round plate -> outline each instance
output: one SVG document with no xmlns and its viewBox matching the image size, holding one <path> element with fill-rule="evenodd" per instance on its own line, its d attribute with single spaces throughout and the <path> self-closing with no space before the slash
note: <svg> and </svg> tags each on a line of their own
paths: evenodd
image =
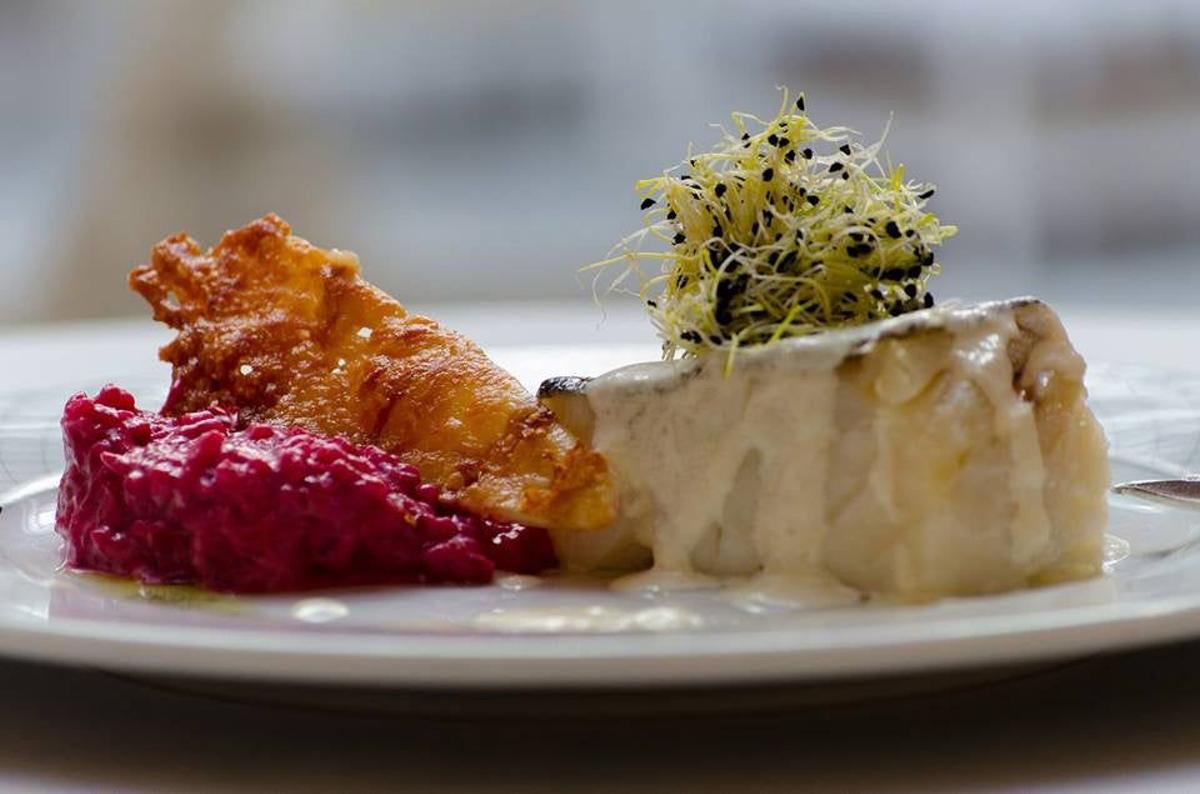
<svg viewBox="0 0 1200 794">
<path fill-rule="evenodd" d="M 1173 505 L 1113 496 L 1106 577 L 998 596 L 948 600 L 921 606 L 874 604 L 810 611 L 737 605 L 712 592 L 647 595 L 612 592 L 598 581 L 504 577 L 486 588 L 394 588 L 262 597 L 223 597 L 185 588 L 152 588 L 60 570 L 60 544 L 53 530 L 56 480 L 62 463 L 57 418 L 67 394 L 112 380 L 136 392 L 142 406 L 157 406 L 167 375 L 153 360 L 154 337 L 120 328 L 33 340 L 19 350 L 37 388 L 0 391 L 0 653 L 143 673 L 432 690 L 499 687 L 562 688 L 792 684 L 856 676 L 910 674 L 956 667 L 1014 665 L 1200 635 L 1200 512 Z M 1200 459 L 1200 376 L 1094 365 L 1089 376 L 1091 402 L 1110 436 L 1115 479 L 1181 476 Z M 532 386 L 544 376 L 567 373 L 591 374 L 652 351 L 651 346 L 494 346 L 492 356 Z"/>
</svg>

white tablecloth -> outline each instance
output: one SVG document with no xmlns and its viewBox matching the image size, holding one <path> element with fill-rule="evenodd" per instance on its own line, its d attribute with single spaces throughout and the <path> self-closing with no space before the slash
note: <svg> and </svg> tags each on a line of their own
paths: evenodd
<svg viewBox="0 0 1200 794">
<path fill-rule="evenodd" d="M 1200 643 L 1090 660 L 1018 680 L 950 694 L 870 705 L 827 707 L 747 718 L 715 717 L 660 721 L 457 722 L 352 716 L 242 705 L 169 693 L 100 673 L 9 663 L 0 665 L 0 789 L 11 791 L 239 791 L 568 792 L 990 791 L 1200 791 Z"/>
</svg>

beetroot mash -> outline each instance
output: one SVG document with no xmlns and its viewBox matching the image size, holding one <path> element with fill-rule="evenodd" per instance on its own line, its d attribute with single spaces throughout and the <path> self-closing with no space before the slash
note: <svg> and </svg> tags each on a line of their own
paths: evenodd
<svg viewBox="0 0 1200 794">
<path fill-rule="evenodd" d="M 146 583 L 194 583 L 219 591 L 262 592 L 383 583 L 487 583 L 496 568 L 532 574 L 557 564 L 547 531 L 468 515 L 442 499 L 437 486 L 421 482 L 417 470 L 381 450 L 299 430 L 258 424 L 237 430 L 232 413 L 216 408 L 173 418 L 138 410 L 130 393 L 108 385 L 93 398 L 80 394 L 67 401 L 62 421 L 67 466 L 59 492 L 56 528 L 66 541 L 69 566 L 133 577 Z"/>
</svg>

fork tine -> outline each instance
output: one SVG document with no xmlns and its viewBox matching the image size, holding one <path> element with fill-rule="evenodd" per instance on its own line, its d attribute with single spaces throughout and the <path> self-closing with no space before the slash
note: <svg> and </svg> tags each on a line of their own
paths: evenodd
<svg viewBox="0 0 1200 794">
<path fill-rule="evenodd" d="M 1152 480 L 1132 481 L 1116 484 L 1111 488 L 1115 493 L 1160 498 L 1200 505 L 1200 479 L 1175 479 L 1173 480 Z"/>
</svg>

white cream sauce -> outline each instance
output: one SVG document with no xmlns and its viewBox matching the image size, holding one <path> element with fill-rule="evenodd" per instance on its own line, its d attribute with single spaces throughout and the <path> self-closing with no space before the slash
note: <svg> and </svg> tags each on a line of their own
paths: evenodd
<svg viewBox="0 0 1200 794">
<path fill-rule="evenodd" d="M 841 584 L 822 555 L 830 525 L 827 497 L 831 450 L 838 432 L 835 416 L 839 365 L 852 355 L 869 353 L 884 338 L 901 338 L 929 330 L 944 330 L 954 337 L 949 359 L 936 365 L 978 388 L 991 404 L 994 436 L 1008 449 L 1007 484 L 1012 506 L 1009 533 L 1013 568 L 1026 568 L 1049 553 L 1053 531 L 1044 500 L 1046 476 L 1033 409 L 1014 385 L 1008 346 L 1020 333 L 1014 313 L 1024 301 L 921 312 L 864 327 L 793 340 L 740 354 L 732 375 L 723 374 L 724 357 L 633 365 L 589 381 L 585 395 L 595 418 L 592 445 L 610 459 L 620 492 L 622 519 L 612 531 L 653 550 L 653 569 L 616 581 L 618 589 L 661 591 L 712 587 L 736 578 L 735 598 L 821 606 L 857 601 L 861 594 Z M 1049 308 L 1039 305 L 1024 314 L 1039 325 L 1025 376 L 1051 370 L 1080 378 L 1083 365 Z M 878 410 L 874 429 L 879 450 L 862 476 L 891 521 L 899 521 L 899 508 L 893 503 L 898 471 L 887 452 L 896 414 Z M 879 383 L 881 402 L 910 400 L 926 383 L 918 378 L 885 372 Z M 905 563 L 901 551 L 895 564 L 901 589 Z M 1021 384 L 1021 389 L 1040 389 L 1041 383 Z"/>
<path fill-rule="evenodd" d="M 1045 477 L 1038 433 L 1032 406 L 1015 392 L 1013 368 L 1007 350 L 1008 342 L 1019 333 L 1013 315 L 998 315 L 978 327 L 957 336 L 952 354 L 957 373 L 980 388 L 992 405 L 996 436 L 1008 442 L 1011 464 L 1008 468 L 1008 486 L 1015 510 L 1010 526 L 1013 556 L 1020 565 L 1026 565 L 1045 549 L 1050 539 L 1051 526 L 1043 498 Z"/>
<path fill-rule="evenodd" d="M 771 609 L 822 609 L 847 606 L 865 601 L 865 595 L 856 589 L 841 584 L 828 575 L 809 576 L 799 575 L 794 572 L 775 574 L 763 572 L 743 582 L 730 582 L 723 594 L 726 600 L 747 611 L 756 612 Z"/>
</svg>

